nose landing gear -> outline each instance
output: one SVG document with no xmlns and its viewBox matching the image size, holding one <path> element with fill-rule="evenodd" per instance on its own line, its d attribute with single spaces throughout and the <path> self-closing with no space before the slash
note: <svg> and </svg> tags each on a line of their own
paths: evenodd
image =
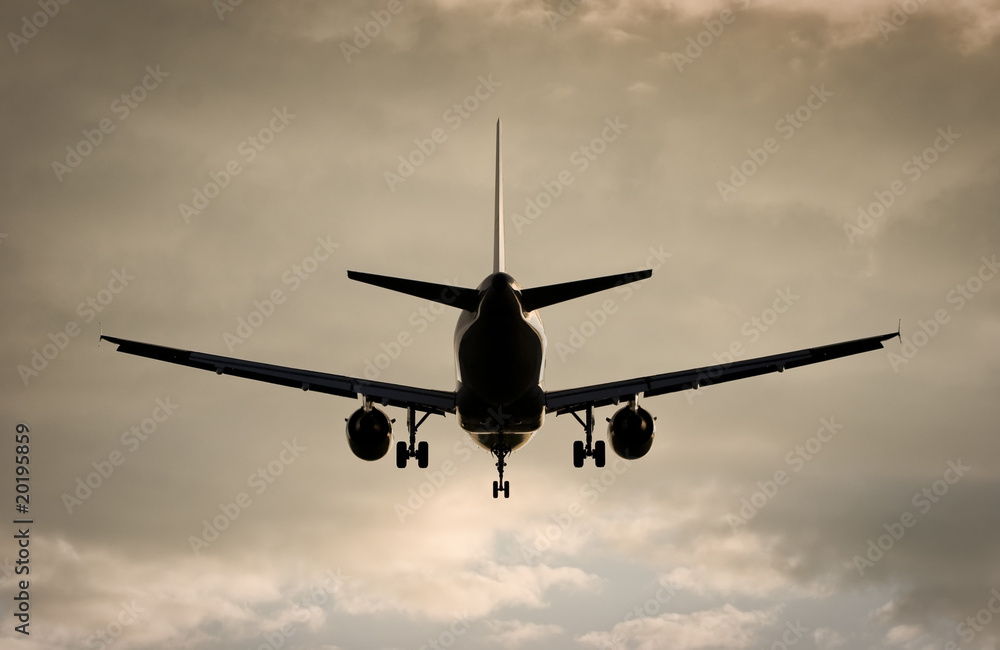
<svg viewBox="0 0 1000 650">
<path fill-rule="evenodd" d="M 503 436 L 501 432 L 500 437 L 501 441 L 492 448 L 491 453 L 497 457 L 497 461 L 496 465 L 499 475 L 499 480 L 493 482 L 493 498 L 498 498 L 500 492 L 503 492 L 505 498 L 509 498 L 509 481 L 504 481 L 503 476 L 506 464 L 505 457 L 511 453 L 510 447 L 503 443 Z"/>
</svg>

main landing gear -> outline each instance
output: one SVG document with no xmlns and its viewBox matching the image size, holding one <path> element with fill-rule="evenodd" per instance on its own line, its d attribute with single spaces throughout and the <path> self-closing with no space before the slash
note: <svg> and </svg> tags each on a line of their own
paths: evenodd
<svg viewBox="0 0 1000 650">
<path fill-rule="evenodd" d="M 593 457 L 596 467 L 600 468 L 605 466 L 606 458 L 606 446 L 604 440 L 598 441 L 592 445 L 592 436 L 594 427 L 593 406 L 589 405 L 586 408 L 585 420 L 581 418 L 576 411 L 571 412 L 575 419 L 583 426 L 587 441 L 574 441 L 573 446 L 573 461 L 574 467 L 581 468 L 586 457 Z"/>
<path fill-rule="evenodd" d="M 503 476 L 506 464 L 505 457 L 511 453 L 510 447 L 503 443 L 503 435 L 501 431 L 499 436 L 500 442 L 491 449 L 491 453 L 497 457 L 497 461 L 496 465 L 499 475 L 499 480 L 493 482 L 493 498 L 498 498 L 500 492 L 503 492 L 505 498 L 509 498 L 509 481 L 504 481 Z"/>
<path fill-rule="evenodd" d="M 398 441 L 396 447 L 396 463 L 398 468 L 405 468 L 409 458 L 416 458 L 419 468 L 427 468 L 428 464 L 428 444 L 425 440 L 416 444 L 416 433 L 418 428 L 427 418 L 431 412 L 424 412 L 419 421 L 416 421 L 415 414 L 415 409 L 412 407 L 407 407 L 407 427 L 409 434 L 409 445 L 403 440 Z"/>
</svg>

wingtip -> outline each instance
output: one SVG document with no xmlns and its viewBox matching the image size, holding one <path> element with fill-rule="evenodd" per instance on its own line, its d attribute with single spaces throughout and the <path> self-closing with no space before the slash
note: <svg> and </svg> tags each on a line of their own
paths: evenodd
<svg viewBox="0 0 1000 650">
<path fill-rule="evenodd" d="M 887 341 L 897 337 L 902 343 L 900 324 L 901 326 L 901 318 L 897 325 L 897 329 L 895 332 L 891 332 L 884 334 L 880 335 L 876 338 L 881 342 Z"/>
<path fill-rule="evenodd" d="M 99 341 L 107 341 L 112 344 L 118 345 L 122 345 L 130 342 L 129 341 L 117 337 L 106 335 L 105 336 L 102 332 L 99 337 Z"/>
</svg>

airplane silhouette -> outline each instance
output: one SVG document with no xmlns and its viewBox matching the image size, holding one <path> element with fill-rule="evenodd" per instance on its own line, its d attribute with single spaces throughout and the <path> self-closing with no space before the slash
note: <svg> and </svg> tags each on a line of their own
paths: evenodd
<svg viewBox="0 0 1000 650">
<path fill-rule="evenodd" d="M 769 356 L 582 387 L 551 391 L 543 389 L 546 341 L 538 309 L 651 277 L 651 269 L 524 289 L 505 270 L 501 124 L 498 119 L 496 133 L 496 160 L 493 271 L 474 289 L 351 271 L 348 278 L 460 309 L 454 339 L 458 387 L 453 391 L 427 389 L 255 362 L 144 343 L 100 334 L 100 338 L 118 345 L 117 351 L 187 366 L 305 390 L 361 399 L 363 405 L 347 419 L 347 441 L 356 457 L 373 462 L 385 456 L 392 443 L 392 421 L 378 405 L 405 408 L 409 440 L 396 442 L 396 465 L 402 469 L 412 457 L 422 469 L 428 466 L 428 442 L 416 442 L 417 430 L 430 414 L 456 414 L 460 425 L 476 443 L 496 456 L 499 480 L 493 482 L 493 496 L 509 497 L 509 482 L 503 478 L 507 455 L 526 444 L 541 427 L 546 413 L 571 414 L 583 426 L 585 439 L 573 443 L 573 464 L 582 468 L 585 458 L 593 458 L 597 467 L 605 466 L 606 450 L 604 441 L 593 442 L 595 407 L 624 404 L 608 420 L 608 440 L 615 453 L 625 459 L 639 459 L 650 450 L 654 436 L 654 419 L 638 402 L 640 397 L 650 397 L 784 370 L 883 348 L 883 341 L 899 336 L 898 332 Z"/>
</svg>

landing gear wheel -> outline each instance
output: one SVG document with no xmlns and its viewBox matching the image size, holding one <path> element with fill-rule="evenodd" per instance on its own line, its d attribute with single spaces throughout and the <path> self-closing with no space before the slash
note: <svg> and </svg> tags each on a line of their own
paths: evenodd
<svg viewBox="0 0 1000 650">
<path fill-rule="evenodd" d="M 575 419 L 583 426 L 585 435 L 586 441 L 574 441 L 573 448 L 573 465 L 578 468 L 582 467 L 586 458 L 593 457 L 596 467 L 603 468 L 606 463 L 606 445 L 604 441 L 593 442 L 594 419 L 592 405 L 586 405 L 585 410 L 585 417 L 581 418 L 575 411 L 571 412 Z"/>
<path fill-rule="evenodd" d="M 416 434 L 419 427 L 432 412 L 425 412 L 419 420 L 416 419 L 416 409 L 410 405 L 407 409 L 407 429 L 409 436 L 409 443 L 401 440 L 396 445 L 396 463 L 398 468 L 405 468 L 409 458 L 416 458 L 419 468 L 428 468 L 429 447 L 426 441 L 416 442 Z"/>
<path fill-rule="evenodd" d="M 605 442 L 603 440 L 595 442 L 594 446 L 593 455 L 596 467 L 603 468 L 606 462 L 606 447 Z"/>
<path fill-rule="evenodd" d="M 498 470 L 499 480 L 493 482 L 493 497 L 497 499 L 499 494 L 502 490 L 505 498 L 509 498 L 509 482 L 504 480 L 504 467 L 506 466 L 505 457 L 511 453 L 510 447 L 506 445 L 503 439 L 503 433 L 499 432 L 500 441 L 492 448 L 491 453 L 497 457 L 497 461 L 496 466 Z"/>
</svg>

